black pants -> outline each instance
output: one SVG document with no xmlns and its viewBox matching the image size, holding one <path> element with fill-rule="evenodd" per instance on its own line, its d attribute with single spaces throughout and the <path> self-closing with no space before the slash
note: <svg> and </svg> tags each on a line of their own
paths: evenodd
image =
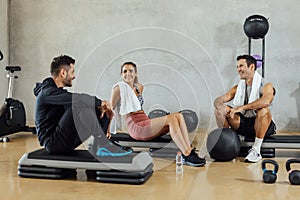
<svg viewBox="0 0 300 200">
<path fill-rule="evenodd" d="M 102 135 L 104 140 L 108 140 L 105 136 L 107 131 L 110 120 L 104 114 L 104 117 L 100 119 L 100 111 L 94 109 L 88 108 L 76 108 L 68 107 L 59 122 L 54 133 L 50 136 L 49 141 L 45 146 L 46 150 L 50 153 L 61 154 L 68 154 L 70 153 L 92 135 L 96 136 Z"/>
</svg>

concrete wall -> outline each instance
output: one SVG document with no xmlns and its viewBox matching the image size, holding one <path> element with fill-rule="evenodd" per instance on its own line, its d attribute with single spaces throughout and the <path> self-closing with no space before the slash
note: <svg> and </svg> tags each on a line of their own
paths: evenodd
<svg viewBox="0 0 300 200">
<path fill-rule="evenodd" d="M 4 104 L 4 99 L 7 95 L 7 86 L 8 82 L 6 78 L 6 74 L 5 67 L 8 65 L 9 55 L 8 28 L 8 1 L 6 0 L 0 0 L 0 49 L 4 57 L 2 61 L 0 61 L 0 81 L 1 79 L 0 88 L 0 105 Z"/>
<path fill-rule="evenodd" d="M 145 84 L 146 111 L 156 108 L 163 108 L 171 112 L 183 109 L 192 109 L 197 111 L 201 120 L 200 127 L 214 126 L 213 107 L 213 100 L 238 81 L 238 76 L 235 69 L 235 56 L 248 53 L 248 41 L 243 31 L 243 25 L 246 18 L 254 14 L 260 14 L 269 18 L 270 28 L 266 38 L 266 67 L 265 76 L 267 80 L 272 81 L 278 91 L 273 107 L 274 118 L 280 130 L 300 130 L 300 82 L 299 78 L 300 50 L 300 26 L 298 22 L 299 16 L 298 8 L 300 3 L 296 0 L 277 1 L 267 0 L 262 2 L 258 0 L 249 1 L 229 0 L 225 1 L 191 0 L 184 1 L 148 0 L 144 1 L 132 0 L 117 1 L 103 0 L 12 0 L 10 4 L 10 18 L 9 22 L 10 34 L 10 64 L 20 65 L 24 68 L 16 85 L 15 96 L 23 100 L 27 111 L 28 124 L 34 124 L 34 112 L 35 98 L 32 93 L 35 82 L 40 81 L 49 75 L 49 63 L 53 57 L 62 54 L 67 54 L 76 58 L 76 68 L 77 78 L 72 90 L 94 94 L 104 99 L 110 99 L 110 91 L 114 83 L 120 80 L 120 65 L 125 61 L 131 60 L 138 64 L 138 72 L 140 81 Z M 261 44 L 260 40 L 254 41 L 253 50 L 260 52 Z"/>
</svg>

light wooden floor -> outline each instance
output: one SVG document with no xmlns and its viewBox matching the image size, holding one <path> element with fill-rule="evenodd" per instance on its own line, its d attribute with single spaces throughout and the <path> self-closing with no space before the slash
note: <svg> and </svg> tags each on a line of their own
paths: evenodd
<svg viewBox="0 0 300 200">
<path fill-rule="evenodd" d="M 17 163 L 20 157 L 26 152 L 32 151 L 40 148 L 35 135 L 28 133 L 18 133 L 10 136 L 11 142 L 7 143 L 0 143 L 0 195 L 1 199 L 81 199 L 123 199 L 137 199 L 148 200 L 173 199 L 171 200 L 184 199 L 190 200 L 199 199 L 252 199 L 300 199 L 300 186 L 289 185 L 288 176 L 285 170 L 285 161 L 290 157 L 276 157 L 275 159 L 280 165 L 277 182 L 274 184 L 266 184 L 262 183 L 261 163 L 250 164 L 243 162 L 243 158 L 238 158 L 230 162 L 208 162 L 205 167 L 197 168 L 184 166 L 184 173 L 182 177 L 176 177 L 175 168 L 175 163 L 169 160 L 161 159 L 154 159 L 155 171 L 152 177 L 144 185 L 134 185 L 106 184 L 87 180 L 84 171 L 79 170 L 77 180 L 53 180 L 21 178 L 17 175 Z"/>
</svg>

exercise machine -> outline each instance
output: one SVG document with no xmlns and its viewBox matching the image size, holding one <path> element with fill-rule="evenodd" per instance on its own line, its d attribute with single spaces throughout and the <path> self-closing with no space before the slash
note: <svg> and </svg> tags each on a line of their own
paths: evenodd
<svg viewBox="0 0 300 200">
<path fill-rule="evenodd" d="M 136 184 L 143 184 L 153 175 L 153 161 L 150 155 L 146 152 L 134 152 L 126 156 L 114 157 L 111 156 L 103 157 L 92 156 L 88 150 L 74 150 L 70 155 L 58 155 L 50 154 L 44 149 L 39 149 L 37 150 L 23 154 L 23 155 L 18 162 L 18 176 L 25 178 L 60 179 L 74 177 L 77 175 L 77 169 L 84 169 L 89 180 L 95 180 L 100 182 L 113 183 Z"/>
<path fill-rule="evenodd" d="M 5 99 L 4 105 L 1 106 L 0 111 L 0 137 L 22 131 L 35 133 L 35 128 L 33 127 L 26 126 L 26 115 L 25 108 L 22 102 L 16 99 L 14 99 L 12 93 L 13 93 L 14 79 L 16 79 L 19 77 L 14 72 L 21 71 L 21 67 L 19 66 L 8 66 L 6 67 L 8 82 L 9 80 L 8 87 L 8 91 L 7 96 Z M 8 142 L 9 141 L 9 137 L 1 137 L 0 141 L 4 142 Z"/>
</svg>

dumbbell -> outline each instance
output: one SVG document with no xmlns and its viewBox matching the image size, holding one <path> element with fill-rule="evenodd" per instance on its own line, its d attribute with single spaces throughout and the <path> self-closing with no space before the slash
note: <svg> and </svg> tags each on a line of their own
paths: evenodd
<svg viewBox="0 0 300 200">
<path fill-rule="evenodd" d="M 300 163 L 300 159 L 289 159 L 288 161 L 287 159 L 286 165 L 286 169 L 289 175 L 289 180 L 292 185 L 300 185 L 300 171 L 298 170 L 292 170 L 291 168 L 291 164 L 296 163 Z"/>
<path fill-rule="evenodd" d="M 263 182 L 266 183 L 275 183 L 275 182 L 277 178 L 277 174 L 279 167 L 278 163 L 276 161 L 269 159 L 264 160 L 262 162 L 263 178 Z M 266 165 L 267 163 L 271 164 L 275 167 L 274 168 L 273 170 L 268 170 L 266 169 Z"/>
<path fill-rule="evenodd" d="M 11 140 L 7 137 L 2 137 L 4 138 L 0 138 L 0 142 L 5 142 L 3 143 L 8 142 Z"/>
</svg>

